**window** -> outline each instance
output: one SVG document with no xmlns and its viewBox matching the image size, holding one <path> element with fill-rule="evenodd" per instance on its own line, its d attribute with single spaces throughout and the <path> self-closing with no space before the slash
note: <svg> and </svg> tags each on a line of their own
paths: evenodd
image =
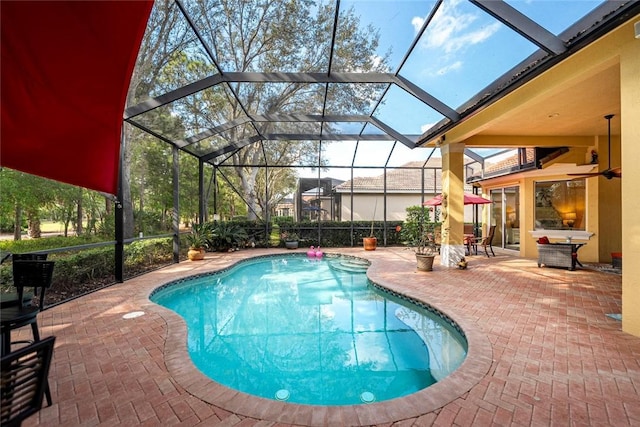
<svg viewBox="0 0 640 427">
<path fill-rule="evenodd" d="M 537 182 L 535 184 L 535 229 L 562 229 L 585 230 L 586 221 L 585 208 L 585 179 L 575 179 L 577 180 Z"/>
</svg>

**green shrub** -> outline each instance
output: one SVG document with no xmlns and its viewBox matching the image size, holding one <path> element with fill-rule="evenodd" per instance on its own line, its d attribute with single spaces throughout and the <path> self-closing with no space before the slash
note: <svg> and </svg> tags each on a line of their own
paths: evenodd
<svg viewBox="0 0 640 427">
<path fill-rule="evenodd" d="M 218 221 L 212 224 L 210 237 L 207 238 L 207 246 L 213 250 L 222 252 L 227 251 L 232 248 L 241 247 L 245 247 L 249 237 L 245 229 L 237 223 L 229 221 Z"/>
</svg>

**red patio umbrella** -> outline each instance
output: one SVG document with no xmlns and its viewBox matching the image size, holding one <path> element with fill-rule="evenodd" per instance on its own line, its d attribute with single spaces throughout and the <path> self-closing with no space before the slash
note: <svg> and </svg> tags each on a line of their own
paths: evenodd
<svg viewBox="0 0 640 427">
<path fill-rule="evenodd" d="M 475 204 L 485 204 L 492 203 L 492 201 L 484 198 L 477 195 L 471 194 L 464 194 L 464 205 Z M 440 206 L 442 203 L 442 194 L 438 194 L 438 195 L 424 202 L 423 201 L 423 206 Z"/>
</svg>

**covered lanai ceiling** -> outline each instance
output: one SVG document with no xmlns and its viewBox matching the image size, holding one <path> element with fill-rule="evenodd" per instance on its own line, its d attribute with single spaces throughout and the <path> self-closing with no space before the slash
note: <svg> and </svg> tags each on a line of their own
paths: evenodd
<svg viewBox="0 0 640 427">
<path fill-rule="evenodd" d="M 373 147 L 380 152 L 376 166 L 385 166 L 393 161 L 394 152 L 420 147 L 569 56 L 639 12 L 640 2 L 612 1 L 496 1 L 492 0 L 448 1 L 337 1 L 305 3 L 304 15 L 284 12 L 283 4 L 261 8 L 225 9 L 226 3 L 176 2 L 168 11 L 183 22 L 180 38 L 190 41 L 181 52 L 199 65 L 184 70 L 185 81 L 151 88 L 147 99 L 125 110 L 126 121 L 212 164 L 223 164 L 231 154 L 257 143 L 343 141 L 343 163 L 356 166 L 359 150 Z M 601 96 L 573 105 L 586 113 L 574 112 L 582 121 L 565 130 L 542 126 L 547 134 L 598 134 L 599 117 L 594 102 L 615 102 L 616 97 Z M 367 57 L 356 57 L 345 40 L 354 35 L 361 45 L 370 46 Z M 509 122 L 498 123 L 495 129 L 509 136 L 523 125 L 511 117 Z M 265 39 L 276 35 L 285 38 L 268 50 L 261 50 Z M 180 126 L 167 130 L 163 115 L 180 117 Z M 618 79 L 610 79 L 604 89 L 614 93 Z M 585 93 L 580 86 L 566 89 L 574 94 Z M 276 26 L 268 26 L 263 20 L 280 20 Z M 565 96 L 556 99 L 585 99 Z M 519 121 L 532 116 L 521 114 Z"/>
</svg>

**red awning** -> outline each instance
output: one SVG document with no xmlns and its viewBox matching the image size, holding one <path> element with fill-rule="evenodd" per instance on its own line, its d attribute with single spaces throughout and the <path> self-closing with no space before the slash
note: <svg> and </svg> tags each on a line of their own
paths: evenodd
<svg viewBox="0 0 640 427">
<path fill-rule="evenodd" d="M 1 28 L 1 116 L 0 165 L 32 174 L 112 194 L 117 193 L 121 132 L 127 92 L 140 45 L 153 4 L 153 0 L 131 1 L 4 1 L 0 2 Z"/>
<path fill-rule="evenodd" d="M 464 205 L 475 204 L 484 204 L 493 203 L 489 200 L 473 194 L 464 194 Z M 442 203 L 442 195 L 440 194 L 432 198 L 424 202 L 423 201 L 423 206 L 440 206 Z"/>
</svg>

